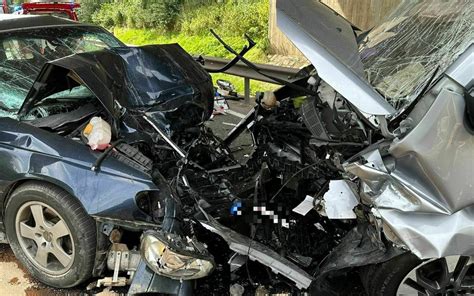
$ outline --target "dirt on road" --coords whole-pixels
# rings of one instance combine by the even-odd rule
[[[20,295],[35,296],[64,295],[66,291],[63,291],[47,287],[35,280],[28,274],[17,260],[8,245],[4,244],[0,244],[0,295]],[[68,295],[78,295],[81,294],[78,292],[74,294],[74,291],[68,291]]]
[[[49,287],[32,278],[15,257],[9,246],[6,244],[0,244],[0,296],[6,295],[13,296],[59,296],[66,295],[70,296],[81,295],[110,296],[117,296],[123,294],[112,291],[108,288],[106,288],[99,292],[94,292],[86,291],[85,286],[71,289],[57,289]]]

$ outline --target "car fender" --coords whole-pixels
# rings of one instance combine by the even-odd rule
[[[129,166],[112,157],[108,157],[103,161],[100,170],[94,172],[91,168],[102,152],[95,152],[84,144],[48,132],[8,118],[0,118],[0,162],[4,167],[0,172],[0,196],[4,198],[17,186],[26,180],[37,180],[52,183],[76,197],[90,215],[127,220],[139,220],[149,222],[151,218],[137,207],[135,197],[138,192],[158,189],[152,180],[150,175]]]

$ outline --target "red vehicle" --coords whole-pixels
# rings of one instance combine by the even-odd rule
[[[65,2],[58,3],[58,2],[49,3],[51,2],[32,2],[28,3],[22,3],[22,14],[45,14],[78,21],[76,10],[81,6],[77,3]]]

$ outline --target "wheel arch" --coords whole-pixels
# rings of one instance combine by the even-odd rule
[[[16,189],[23,185],[27,183],[38,183],[47,184],[55,187],[68,193],[81,204],[84,209],[84,206],[79,198],[75,194],[71,187],[68,186],[64,183],[59,180],[54,179],[50,178],[39,178],[35,176],[31,176],[16,180],[7,186],[4,192],[3,196],[1,196],[1,221],[3,222],[5,215],[5,210],[8,202],[11,196]]]

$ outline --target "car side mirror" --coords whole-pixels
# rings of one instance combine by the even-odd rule
[[[474,91],[469,92],[468,94],[467,90],[464,95],[466,107],[465,108],[465,116],[464,121],[466,129],[472,134],[474,135],[474,98],[473,93]]]

